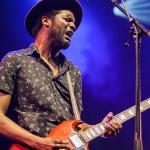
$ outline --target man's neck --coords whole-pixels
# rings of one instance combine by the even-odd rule
[[[52,49],[50,39],[48,42],[48,40],[44,38],[40,38],[38,36],[35,40],[34,44],[37,48],[37,52],[39,53],[42,58],[43,59],[47,62],[52,71],[54,76],[58,75],[58,65],[56,61],[57,56],[59,55],[59,51],[57,51],[54,49]]]

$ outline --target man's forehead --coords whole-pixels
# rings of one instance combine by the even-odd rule
[[[74,17],[74,15],[72,11],[70,10],[60,10],[58,14],[59,16],[59,14],[62,15],[60,14],[70,16]]]

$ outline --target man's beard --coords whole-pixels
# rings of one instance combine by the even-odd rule
[[[63,49],[67,49],[70,45],[70,42],[65,41],[64,37],[65,33],[64,29],[63,31],[56,31],[58,30],[54,27],[56,26],[53,26],[51,32],[51,33],[55,40],[54,41],[52,44],[52,47],[57,50]]]

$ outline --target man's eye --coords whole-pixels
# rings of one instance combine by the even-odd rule
[[[66,21],[69,22],[70,20],[70,18],[62,18]]]

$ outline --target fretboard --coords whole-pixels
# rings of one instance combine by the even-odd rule
[[[107,123],[108,122],[104,122],[100,123],[96,125],[93,126],[87,130],[81,133],[80,134],[85,141],[88,142],[94,139],[99,136],[104,134],[105,130],[105,126]],[[135,106],[132,107],[114,116],[113,117],[112,121],[114,121],[118,123],[122,123],[121,124],[127,121],[135,116]],[[150,108],[150,98],[146,99],[145,101],[141,102],[140,107],[141,112],[142,112]]]

